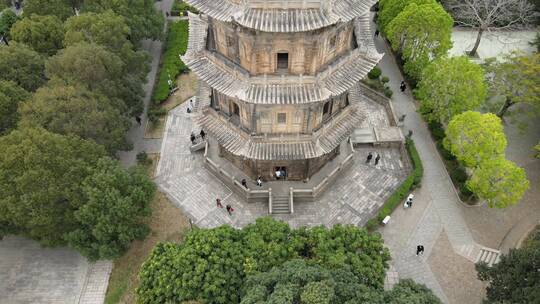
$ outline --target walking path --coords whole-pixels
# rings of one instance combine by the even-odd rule
[[[422,187],[416,191],[414,206],[409,210],[404,211],[401,207],[393,213],[389,224],[381,230],[385,242],[390,249],[393,257],[393,263],[401,278],[411,278],[428,286],[446,303],[451,302],[432,271],[428,259],[443,230],[450,243],[454,253],[462,256],[471,262],[476,262],[483,247],[475,242],[464,219],[459,203],[459,199],[436,148],[425,123],[417,112],[411,93],[408,88],[404,94],[399,91],[399,84],[403,78],[392,55],[385,42],[382,38],[376,38],[377,49],[385,54],[379,65],[383,75],[390,77],[389,85],[394,91],[393,104],[398,116],[406,114],[404,125],[404,133],[412,129],[415,143],[424,167],[424,175]],[[420,243],[425,247],[425,254],[421,257],[415,256],[415,249]],[[464,277],[464,281],[470,280],[475,281],[475,277]],[[484,292],[479,290],[479,295]]]

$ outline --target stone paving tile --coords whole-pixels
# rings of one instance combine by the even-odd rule
[[[82,292],[78,302],[80,304],[102,304],[104,300],[107,289],[109,276],[112,270],[112,261],[104,260],[102,261],[98,261],[90,264],[89,269],[87,273],[86,278]]]

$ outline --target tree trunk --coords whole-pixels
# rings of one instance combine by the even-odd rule
[[[477,50],[479,46],[483,32],[484,32],[484,28],[482,27],[480,27],[478,33],[475,44],[473,48],[469,53],[470,56],[476,56]]]
[[[511,100],[510,98],[506,98],[505,101],[505,102],[499,111],[498,110],[497,116],[502,119],[505,114],[510,107],[514,104]]]

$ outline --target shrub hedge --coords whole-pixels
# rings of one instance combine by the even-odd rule
[[[423,166],[420,158],[413,141],[411,138],[407,138],[405,145],[411,160],[413,168],[413,170],[409,175],[402,183],[386,201],[378,213],[377,216],[369,220],[366,224],[366,228],[369,230],[374,230],[382,220],[394,210],[404,199],[409,193],[413,189],[420,186],[423,175]]]
[[[374,67],[367,75],[369,79],[377,79],[381,76],[382,72],[380,68],[376,67]]]
[[[188,41],[188,20],[181,20],[181,21],[170,23],[168,29],[167,40],[159,70],[157,82],[155,86],[152,99],[157,104],[161,103],[167,99],[170,91],[168,83],[169,75],[173,82],[180,73],[187,71],[187,66],[180,60],[179,55],[183,54],[186,52]]]
[[[175,0],[171,9],[171,15],[174,16],[183,16],[187,14],[187,11],[189,11],[196,14],[198,13],[198,10],[181,0]]]

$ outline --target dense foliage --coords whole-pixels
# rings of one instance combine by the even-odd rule
[[[483,69],[478,65],[472,62],[465,56],[459,57],[444,57],[436,59],[423,70],[422,74],[422,78],[418,85],[418,89],[415,94],[421,101],[420,111],[428,121],[437,121],[443,124],[447,124],[453,116],[468,110],[476,110],[485,100],[487,92]]]
[[[346,270],[355,278],[355,282],[372,290],[382,289],[389,254],[378,234],[370,234],[353,226],[345,226],[337,225],[330,229],[324,227],[290,229],[287,224],[268,218],[261,218],[254,224],[249,225],[241,231],[227,226],[206,230],[195,230],[188,234],[183,244],[158,244],[140,271],[140,285],[137,292],[141,303],[181,302],[187,300],[198,300],[208,303],[238,303],[242,300],[239,293],[247,276],[255,276],[279,266],[292,259],[304,259],[307,264],[320,266],[331,271]],[[308,298],[318,293],[310,286],[306,286],[304,297]]]
[[[29,17],[33,15],[54,16],[58,18],[63,21],[74,14],[74,12],[68,1],[64,0],[24,0],[24,18]]]
[[[43,244],[54,245],[63,243],[63,235],[74,228],[76,224],[73,213],[77,205],[81,204],[82,196],[80,189],[80,182],[89,176],[91,166],[101,157],[105,155],[104,149],[96,144],[71,136],[66,137],[48,132],[41,129],[24,129],[13,131],[4,137],[0,137],[0,172],[0,226],[8,230],[3,232],[16,232],[24,234],[39,241]]]
[[[500,157],[504,157],[504,153],[507,143],[502,124],[500,119],[494,114],[490,113],[482,114],[478,112],[468,111],[453,117],[446,130],[446,137],[444,140],[445,147],[461,162],[466,166],[472,168],[479,166],[484,161]]]
[[[115,106],[114,102],[101,94],[91,92],[82,87],[58,85],[51,85],[37,90],[31,100],[22,104],[20,111],[22,118],[22,124],[27,126],[42,127],[54,133],[69,135],[77,135],[84,139],[90,139],[103,146],[113,155],[117,150],[126,148],[125,134],[131,125],[129,119],[120,112],[121,106]]]
[[[485,199],[490,207],[504,208],[516,204],[522,197],[529,186],[529,182],[527,179],[525,170],[514,163],[502,157],[487,160],[481,163],[479,167],[474,170],[470,180],[466,182],[469,189],[481,198]]]
[[[451,34],[453,22],[452,18],[446,13],[440,4],[435,3],[418,5],[415,3],[411,3],[393,19],[388,25],[386,31],[393,50],[398,52],[405,62],[404,67],[405,72],[415,80],[420,80],[423,69],[434,59],[444,55],[451,47]]]
[[[47,56],[54,55],[57,51],[63,47],[62,40],[63,42],[64,31],[62,21],[55,16],[48,16],[33,15],[22,19],[13,25],[11,29],[11,36],[13,40],[27,45],[39,53]]]
[[[436,0],[379,0],[379,10],[377,20],[377,22],[382,33],[387,34],[387,27],[390,22],[406,8],[409,4],[414,3],[417,5],[430,4],[436,3]]]
[[[184,20],[176,22],[170,24],[167,39],[166,49],[163,55],[160,70],[153,95],[153,101],[156,103],[160,103],[166,100],[169,95],[170,89],[168,82],[169,80],[174,81],[179,74],[187,70],[187,66],[182,61],[179,56],[184,54],[186,52],[188,40],[188,22]]]
[[[161,12],[156,11],[154,7],[155,0],[118,0],[114,1],[108,0],[84,0],[84,4],[82,8],[83,12],[92,12],[101,13],[111,10],[116,14],[124,18],[131,31],[129,38],[135,44],[139,44],[144,39],[160,39],[162,35],[164,23],[164,18]]]
[[[92,259],[104,258],[108,259],[120,256],[129,246],[132,240],[144,238],[148,232],[148,227],[143,224],[143,219],[151,213],[149,203],[155,191],[155,186],[142,169],[135,167],[128,171],[122,168],[118,162],[108,158],[101,158],[88,177],[83,181],[82,190],[85,203],[74,212],[74,216],[77,221],[77,227],[65,236],[66,241],[74,248],[78,250],[84,255]]]
[[[21,87],[28,91],[34,91],[45,83],[44,66],[44,60],[39,54],[25,45],[13,42],[8,46],[0,47],[0,79],[14,82]]]
[[[18,18],[16,14],[10,9],[5,9],[0,11],[0,36],[4,42],[5,43],[9,43],[11,26],[17,22]]]
[[[0,80],[0,136],[7,133],[16,126],[19,116],[17,112],[18,107],[21,102],[26,100],[30,98],[30,94],[26,91],[17,85],[13,82]]]
[[[475,266],[480,280],[488,282],[486,297],[486,302],[493,303],[537,303],[540,298],[540,230],[537,230],[522,248],[514,249],[510,249],[510,253],[501,255],[498,263],[490,267],[484,263],[480,263]]]

